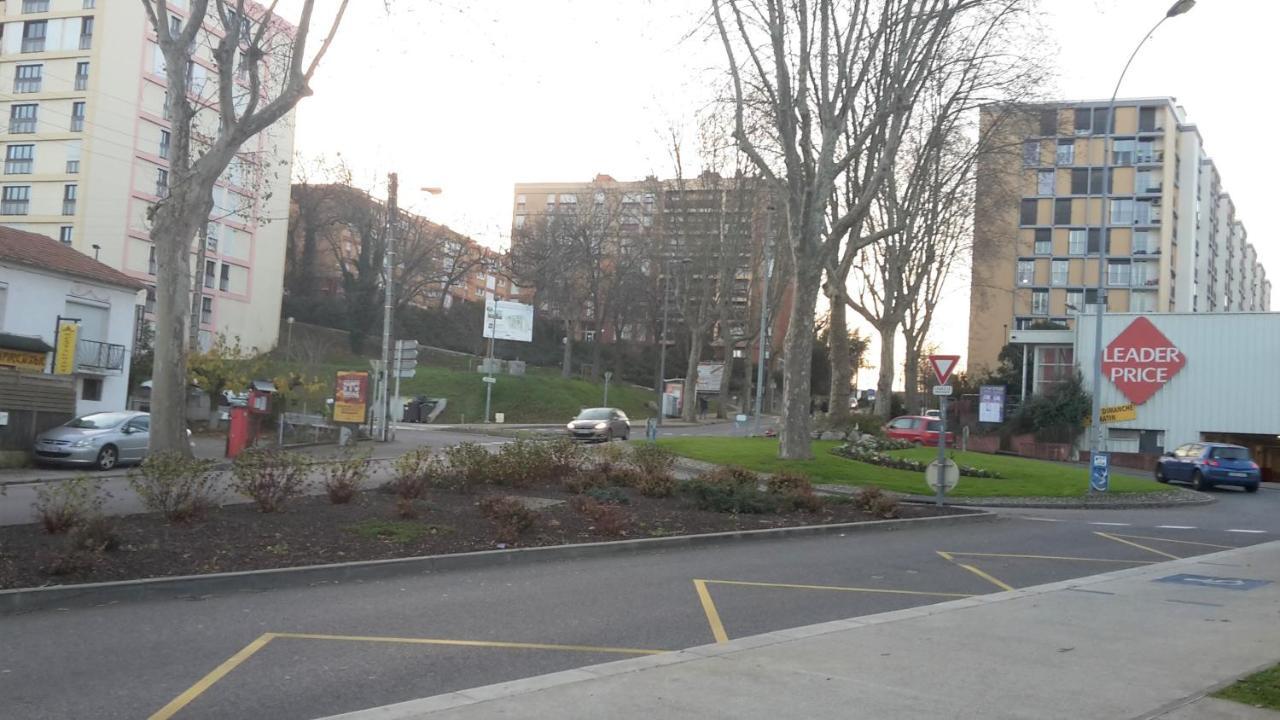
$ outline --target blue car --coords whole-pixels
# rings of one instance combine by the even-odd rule
[[[1187,482],[1196,490],[1205,490],[1218,485],[1238,486],[1251,493],[1258,491],[1261,479],[1259,466],[1251,459],[1247,448],[1223,443],[1203,442],[1183,444],[1171,452],[1164,453],[1158,461],[1155,470],[1155,479],[1160,482]]]

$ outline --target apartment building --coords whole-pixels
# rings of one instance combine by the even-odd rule
[[[1112,313],[1228,312],[1270,309],[1270,285],[1198,131],[1172,97],[1118,99],[1113,123],[1108,118],[1107,100],[1027,106],[989,106],[982,110],[982,124],[994,133],[995,145],[1010,150],[991,154],[980,162],[974,236],[968,362],[971,370],[996,367],[998,354],[1014,331],[1054,327],[1073,328],[1078,313],[1093,313],[1099,301]],[[1109,192],[1104,196],[1103,155],[1110,152]],[[1105,262],[1103,299],[1098,298],[1099,252]],[[1109,227],[1104,240],[1102,230],[1104,210]]]
[[[11,0],[0,4],[0,112],[10,118],[3,135],[5,166],[0,182],[0,223],[54,238],[148,285],[146,309],[153,309],[156,262],[149,238],[148,209],[168,193],[171,128],[167,118],[165,65],[141,2],[92,0]],[[201,342],[207,344],[216,332],[239,337],[243,346],[267,350],[277,343],[282,292],[292,136],[291,125],[285,121],[251,141],[217,186],[203,249],[191,259],[200,281],[199,314]],[[215,66],[206,40],[200,40],[189,70],[193,92],[203,97],[216,94]],[[170,0],[169,10],[181,23],[187,2]],[[221,36],[220,22],[210,18],[203,29],[212,39]],[[293,29],[277,19],[272,26],[286,34]],[[261,17],[262,8],[254,4],[250,17]]]

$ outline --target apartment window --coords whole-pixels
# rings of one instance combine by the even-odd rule
[[[1135,292],[1130,294],[1130,305],[1129,310],[1132,312],[1154,312],[1156,308],[1156,293],[1148,292]]]
[[[1049,291],[1046,289],[1036,289],[1032,291],[1032,307],[1031,311],[1033,315],[1048,315],[1049,311]]]
[[[5,164],[5,174],[30,174],[33,170],[34,144],[22,144],[20,145],[8,145],[6,149]]]
[[[1157,193],[1161,191],[1160,175],[1155,171],[1150,169],[1141,169],[1136,172],[1135,179],[1135,192],[1140,194]]]
[[[28,21],[24,23],[21,48],[21,52],[26,53],[41,52],[45,50],[47,31],[47,21],[43,20],[37,21]]]
[[[72,110],[70,124],[70,131],[83,131],[85,118],[85,101],[78,101],[72,103]]]
[[[66,174],[78,174],[80,169],[80,159],[70,159],[66,161]]]
[[[1070,165],[1074,164],[1074,156],[1075,144],[1073,140],[1058,140],[1056,147],[1056,156],[1055,160],[1057,165]]]
[[[22,11],[24,13],[47,12],[49,9],[49,0],[23,0]]]
[[[1133,287],[1138,288],[1157,285],[1158,283],[1156,271],[1158,267],[1157,263],[1140,262],[1131,264],[1131,282]]]
[[[1068,283],[1069,260],[1053,260],[1051,263],[1051,285],[1058,287],[1064,286]]]
[[[169,19],[169,32],[172,37],[176,37],[181,34],[181,27],[182,23],[181,18],[171,15]]]
[[[1030,286],[1034,281],[1035,264],[1033,260],[1018,260],[1016,268],[1016,284],[1019,286]]]
[[[146,288],[146,296],[144,308],[146,313],[155,313],[156,293],[156,289],[153,285]]]
[[[27,215],[29,211],[30,197],[30,186],[4,186],[2,193],[2,199],[0,199],[0,215]]]
[[[219,283],[219,289],[225,292],[229,290],[230,282],[230,265],[223,263],[220,268]]]
[[[169,159],[169,155],[171,139],[171,133],[167,130],[161,129],[159,142],[158,153],[161,158]]]
[[[1084,295],[1082,290],[1078,289],[1069,289],[1066,293],[1066,309],[1068,313],[1079,313],[1084,311]]]
[[[1135,162],[1136,144],[1134,138],[1118,138],[1113,141],[1112,163],[1116,165],[1130,165]]]
[[[12,134],[36,133],[38,104],[13,104],[11,108],[11,113],[9,131]]]
[[[213,299],[211,296],[202,296],[201,301],[201,324],[207,325],[212,323]]]
[[[1132,251],[1134,255],[1158,254],[1160,251],[1159,245],[1160,241],[1158,231],[1148,230],[1135,230],[1133,234],[1133,247]]]
[[[1109,123],[1107,121],[1108,112],[1106,108],[1080,108],[1075,111],[1075,135],[1106,134]]]
[[[1154,163],[1162,161],[1162,155],[1155,140],[1146,139],[1137,141],[1136,146],[1136,162],[1141,163]],[[1175,172],[1175,180],[1179,174]]]
[[[1052,254],[1052,230],[1043,228],[1035,230],[1034,241],[1034,253],[1038,255],[1047,255]]]
[[[148,273],[152,275],[157,275],[157,261],[155,247],[150,245],[149,249],[148,266]]]
[[[1053,170],[1042,170],[1037,172],[1037,195],[1050,196],[1054,194],[1054,180],[1055,174]]]
[[[210,260],[206,260],[204,265],[203,282],[204,287],[211,289],[214,287],[214,280],[217,270],[217,262]]]
[[[1039,165],[1040,145],[1038,141],[1027,141],[1023,143],[1023,162],[1024,166],[1033,167]]]
[[[1120,261],[1113,260],[1107,262],[1107,282],[1109,286],[1122,287],[1126,287],[1130,286],[1131,280],[1131,266],[1130,262],[1126,260]]]
[[[1022,199],[1020,209],[1020,225],[1035,225],[1037,221],[1037,201],[1034,199]]]
[[[74,82],[74,89],[78,91],[83,91],[87,89],[89,73],[90,62],[77,62],[76,71]]]
[[[68,184],[64,186],[64,193],[62,209],[63,216],[75,215],[78,186],[75,184]]]
[[[73,226],[65,225],[59,227],[59,240],[64,244],[71,245],[73,238]]]
[[[87,10],[95,8],[96,4],[95,0],[83,0],[82,8]]]
[[[81,31],[79,43],[79,49],[84,50],[91,49],[94,24],[94,17],[83,17],[81,20]]]
[[[81,394],[81,399],[85,401],[101,401],[102,397],[103,384],[103,380],[99,378],[94,378],[86,377],[82,379]]]
[[[43,66],[39,64],[16,65],[13,92],[16,94],[41,92],[42,86]]]
[[[1099,195],[1104,194],[1105,189],[1103,180],[1105,176],[1101,168],[1076,168],[1071,170],[1071,194],[1076,195]],[[1114,170],[1111,175],[1114,177]]]
[[[155,192],[156,196],[163,198],[167,197],[169,190],[169,170],[162,168],[158,168],[156,176],[156,185]]]
[[[1117,225],[1132,225],[1134,221],[1135,208],[1133,199],[1113,199],[1111,202],[1111,223]]]
[[[218,250],[218,225],[214,223],[209,223],[206,228],[205,245],[206,252],[215,254]]]
[[[1139,132],[1152,132],[1157,130],[1156,124],[1157,118],[1157,108],[1153,107],[1143,107],[1139,109]]]
[[[1158,204],[1149,200],[1139,200],[1134,202],[1134,223],[1141,225],[1159,224],[1159,208]]]
[[[1057,134],[1059,125],[1058,114],[1057,109],[1040,110],[1039,119],[1039,126],[1040,134],[1044,136],[1052,136]]]
[[[1090,254],[1098,254],[1100,251],[1102,234],[1101,229],[1094,228],[1088,230],[1087,252]],[[1110,254],[1110,231],[1108,231],[1105,253]]]
[[[1054,203],[1054,223],[1060,225],[1068,224],[1071,222],[1072,206],[1072,201],[1069,199],[1057,199]]]

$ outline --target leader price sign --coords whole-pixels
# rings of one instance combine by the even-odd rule
[[[1185,366],[1186,360],[1182,352],[1145,317],[1138,317],[1104,349],[1102,361],[1103,374],[1135,405],[1140,405],[1151,397]]]

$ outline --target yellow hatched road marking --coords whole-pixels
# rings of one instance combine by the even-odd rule
[[[941,551],[937,551],[938,555],[958,566],[991,583],[1002,590],[1011,591],[1015,588],[974,566],[957,561],[952,553]]]
[[[1180,544],[1202,546],[1220,549],[1237,549],[1237,546],[1224,545],[1194,541],[1179,540],[1149,536],[1132,535],[1128,534],[1110,533],[1114,537],[1156,541]]]
[[[1158,561],[1125,560],[1121,559],[1061,556],[1022,554],[968,552],[949,551],[948,555],[957,556],[994,557],[1034,559],[1067,561],[1098,562],[1132,564],[1153,564]]]
[[[150,716],[149,720],[167,720],[198,697],[210,687],[245,661],[278,635],[271,633],[264,633],[221,664],[159,710]]]
[[[1178,556],[1155,549],[1114,535],[1099,531],[1095,531],[1094,534],[1104,538],[1108,539],[1159,555],[1169,559],[1183,559]]]
[[[284,638],[335,641],[384,643],[487,648],[565,651],[636,655],[656,655],[666,651],[659,650],[620,647],[535,643],[400,637],[378,636],[363,636],[299,633],[274,633],[275,638]]]
[[[970,594],[958,593],[903,590],[876,588],[780,583],[718,580],[707,580],[703,582],[727,585],[811,590],[841,591],[847,592],[889,594],[958,598],[966,598],[971,596]]]
[[[707,588],[707,580],[694,579],[693,583],[707,619],[714,639],[716,643],[723,643],[728,642],[728,638],[716,607]]]

